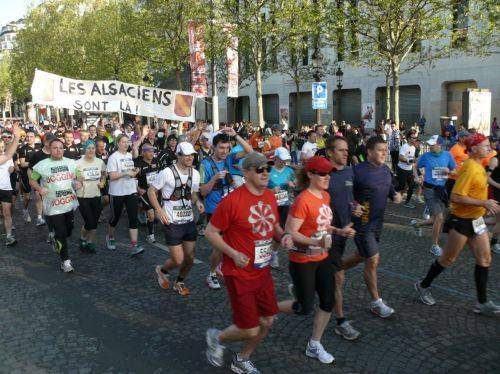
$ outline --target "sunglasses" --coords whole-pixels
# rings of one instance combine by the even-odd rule
[[[323,177],[329,176],[330,174],[326,172],[319,172],[311,171],[312,174],[317,175]]]
[[[265,170],[268,173],[270,173],[272,169],[272,166],[270,165],[266,165],[268,166],[262,166],[254,169],[257,174],[262,174]]]

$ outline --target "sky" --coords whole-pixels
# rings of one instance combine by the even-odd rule
[[[17,20],[25,15],[27,7],[31,4],[37,4],[41,2],[40,0],[0,0],[0,26],[2,26],[9,22]]]

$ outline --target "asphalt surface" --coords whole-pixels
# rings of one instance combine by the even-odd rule
[[[223,328],[231,323],[231,312],[225,289],[214,291],[207,289],[204,280],[208,271],[209,248],[204,238],[200,238],[196,252],[197,261],[186,281],[191,291],[190,297],[183,297],[170,290],[161,290],[157,283],[153,267],[168,258],[162,234],[157,226],[157,245],[145,244],[146,252],[138,258],[130,258],[127,253],[128,239],[125,215],[120,223],[117,237],[118,250],[112,253],[104,249],[105,224],[98,229],[99,251],[93,255],[79,253],[77,246],[80,218],[71,240],[70,256],[76,270],[72,275],[60,272],[58,258],[46,242],[47,228],[23,223],[18,210],[15,220],[18,243],[16,247],[6,247],[2,235],[0,246],[0,373],[228,373],[231,353],[237,351],[239,344],[228,345],[225,368],[212,368],[205,360],[205,330],[210,327]],[[435,306],[427,306],[418,302],[413,286],[416,279],[424,275],[434,258],[428,251],[430,244],[430,230],[424,230],[424,237],[417,239],[407,224],[410,218],[421,216],[422,206],[412,210],[389,204],[380,249],[379,287],[382,298],[397,311],[390,319],[383,320],[369,313],[369,299],[360,267],[347,272],[344,301],[346,316],[362,334],[357,341],[349,342],[334,334],[334,320],[330,322],[322,342],[326,349],[337,357],[335,365],[325,365],[305,356],[304,351],[312,326],[312,316],[303,317],[279,315],[269,335],[253,356],[253,362],[264,373],[459,373],[463,372],[486,373],[500,372],[500,324],[498,319],[475,315],[470,309],[475,301],[474,260],[467,248],[453,267],[445,271],[435,283],[433,294],[437,301]],[[286,287],[290,281],[285,255],[281,254],[281,268],[273,271],[278,299],[288,298]],[[499,256],[494,254],[489,281],[489,298],[499,302]],[[347,252],[354,250],[351,242]],[[144,226],[140,237],[145,238]]]

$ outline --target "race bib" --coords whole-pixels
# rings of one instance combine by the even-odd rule
[[[279,192],[275,193],[275,197],[277,202],[277,205],[280,206],[289,205],[289,198],[288,191],[284,190],[280,190]]]
[[[261,269],[269,265],[272,255],[272,238],[267,240],[261,240],[255,241],[255,251],[254,268]]]
[[[195,219],[194,218],[193,211],[191,206],[185,205],[187,206],[173,206],[173,223],[176,224],[181,224],[191,222]]]
[[[448,179],[448,174],[443,171],[447,168],[441,167],[436,167],[432,169],[432,178],[438,180]]]
[[[475,234],[480,235],[487,231],[487,227],[482,216],[478,218],[472,221],[472,223]]]
[[[100,179],[101,175],[100,169],[96,167],[94,168],[87,168],[82,170],[82,174],[81,172],[84,181],[95,181]]]
[[[123,159],[120,161],[121,165],[121,171],[125,173],[127,173],[134,170],[134,163],[132,160],[124,159]]]
[[[151,172],[146,174],[146,178],[148,186],[150,186],[154,181],[157,175],[157,172]]]

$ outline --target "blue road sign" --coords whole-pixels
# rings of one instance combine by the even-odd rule
[[[315,109],[327,109],[327,97],[328,99],[327,90],[327,82],[313,82],[312,85],[312,108]]]

